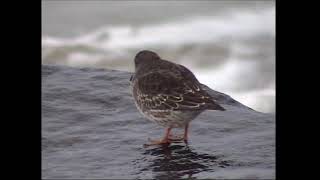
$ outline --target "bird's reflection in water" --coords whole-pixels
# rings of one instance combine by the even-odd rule
[[[153,172],[153,178],[158,179],[180,179],[182,178],[197,179],[191,176],[204,171],[214,171],[215,168],[222,168],[229,165],[227,161],[222,161],[219,157],[207,154],[202,154],[195,152],[187,145],[183,144],[184,145],[176,144],[172,144],[170,145],[166,145],[154,147],[149,147],[144,150],[142,159],[138,160],[139,162],[144,161],[144,167],[139,171],[149,171]]]

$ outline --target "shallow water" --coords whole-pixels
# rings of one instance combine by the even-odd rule
[[[143,147],[148,138],[155,139],[162,137],[163,129],[140,115],[133,102],[129,89],[129,79],[131,74],[127,72],[87,68],[73,68],[60,66],[42,65],[42,178],[92,178],[131,179],[135,178],[148,179],[153,178],[157,179],[202,178],[223,178],[266,179],[275,178],[275,123],[274,114],[267,114],[254,111],[234,100],[230,97],[212,90],[208,92],[219,95],[219,101],[228,111],[206,111],[190,124],[190,139],[188,144],[182,143],[174,143],[168,146]],[[183,130],[175,129],[174,134],[180,134]]]

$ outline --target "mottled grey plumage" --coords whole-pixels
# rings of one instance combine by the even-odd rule
[[[145,115],[148,119],[157,123],[165,127],[173,128],[186,126],[187,124],[205,110],[226,110],[214,101],[214,97],[210,96],[206,91],[202,89],[200,84],[192,72],[185,67],[184,66],[161,59],[156,53],[145,50],[138,53],[135,58],[135,73],[131,78],[132,92],[137,107],[141,113]]]

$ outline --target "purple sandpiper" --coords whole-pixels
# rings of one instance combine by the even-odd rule
[[[156,53],[148,50],[144,50],[137,53],[134,60],[135,64],[135,74],[130,78],[133,97],[138,110],[148,119],[166,128],[165,136],[159,140],[149,140],[152,142],[146,145],[170,144],[172,142],[179,140],[183,140],[187,143],[188,137],[188,131],[189,123],[205,110],[217,110],[224,111],[225,109],[215,101],[213,97],[206,92],[201,86],[201,84],[190,70],[183,66],[160,58]],[[184,134],[182,137],[174,138],[170,135],[171,128],[184,128]]]

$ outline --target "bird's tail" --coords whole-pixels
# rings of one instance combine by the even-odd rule
[[[220,105],[214,102],[212,103],[210,103],[208,107],[208,110],[217,110],[223,111],[227,110]]]

